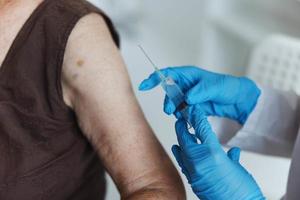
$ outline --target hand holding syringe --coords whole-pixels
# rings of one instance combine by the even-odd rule
[[[149,61],[151,63],[160,79],[161,86],[162,86],[168,97],[172,102],[175,106],[177,111],[180,112],[181,115],[189,125],[190,129],[192,126],[190,122],[189,123],[188,111],[188,107],[186,101],[185,103],[185,98],[184,94],[180,88],[173,79],[169,76],[165,76],[160,70],[154,63],[150,58],[143,48],[143,47],[139,45],[139,47]]]
[[[178,143],[178,145],[173,145],[172,151],[178,163],[196,195],[201,199],[238,199],[265,200],[262,192],[250,173],[239,163],[240,149],[236,147],[231,148],[228,152],[224,151],[218,138],[207,119],[208,116],[226,117],[238,121],[243,125],[254,108],[257,102],[260,92],[259,88],[251,80],[244,77],[236,77],[229,75],[210,72],[194,66],[186,66],[167,68],[159,70],[154,64],[155,72],[141,83],[139,89],[143,91],[149,90],[155,87],[160,83],[166,92],[167,96],[164,106],[164,111],[168,114],[174,113],[177,109],[176,117],[179,111],[190,125],[188,118],[193,124],[193,133],[187,129],[186,123],[180,119],[176,123],[175,127]],[[187,108],[185,101],[189,102],[190,108]],[[174,77],[175,82],[169,76]],[[185,96],[182,90],[186,92]]]

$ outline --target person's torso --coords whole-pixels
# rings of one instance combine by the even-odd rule
[[[9,49],[19,31],[25,22],[29,17],[34,10],[42,1],[43,0],[33,0],[28,2],[18,1],[11,1],[3,5],[3,7],[0,7],[0,48],[1,46],[0,55],[0,67]]]
[[[79,129],[74,112],[67,107],[63,100],[61,85],[61,70],[65,48],[71,31],[81,17],[92,12],[103,14],[99,10],[82,0],[44,0],[33,12],[18,33],[7,53],[0,52],[5,54],[0,70],[0,195],[0,199],[11,200],[32,200],[95,199],[103,199],[105,191],[104,171],[99,158],[90,144]],[[118,43],[118,39],[108,18],[103,15],[107,22],[116,43]]]
[[[296,200],[300,199],[300,188],[299,190],[300,184],[300,130],[299,130],[296,142],[295,143],[295,144],[293,152],[291,165],[289,173],[287,188],[287,191],[285,197],[286,200]]]

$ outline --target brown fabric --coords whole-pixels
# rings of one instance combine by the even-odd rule
[[[118,37],[109,19],[99,10],[83,0],[44,0],[32,14],[19,33],[7,55],[0,69],[0,190],[0,200],[7,200],[99,200],[104,199],[105,187],[104,169],[99,159],[91,146],[80,130],[77,124],[75,114],[65,105],[63,101],[60,77],[65,47],[69,36],[73,28],[80,18],[94,11],[105,17],[115,42],[119,44]]]

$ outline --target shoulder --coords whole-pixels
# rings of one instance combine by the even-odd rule
[[[93,13],[86,15],[79,20],[72,31],[71,35],[70,35],[68,43],[79,42],[84,42],[90,39],[90,37],[94,37],[106,39],[111,39],[111,35],[109,31],[109,29],[103,16],[100,15],[96,13]]]
[[[104,30],[110,32],[109,36],[112,37],[116,45],[119,46],[119,38],[114,26],[110,18],[99,8],[95,6],[89,2],[85,0],[57,0],[58,4],[52,4],[58,6],[55,8],[61,12],[59,13],[66,13],[74,19],[76,20],[75,25],[72,25],[72,30],[69,40],[71,42],[72,37],[81,32],[87,30],[91,31],[91,33],[99,33],[99,31]]]
[[[101,12],[101,10],[92,4],[90,3],[86,0],[56,0],[57,4],[57,8],[64,11],[65,12],[69,12],[73,13],[77,15],[83,15],[92,12]]]
[[[99,14],[91,13],[81,18],[77,23],[71,33],[68,40],[65,52],[64,63],[63,69],[72,68],[78,64],[77,60],[85,60],[85,63],[89,63],[89,66],[95,65],[95,62],[101,63],[102,55],[109,55],[118,50],[116,45],[111,34],[107,25],[103,17]]]
[[[102,66],[104,66],[104,62],[108,59],[112,59],[115,55],[119,53],[117,46],[108,27],[104,18],[100,14],[91,13],[81,18],[77,23],[71,33],[68,40],[65,52],[63,68],[63,73],[68,74],[70,70],[79,70],[76,68],[74,69],[74,66],[79,66],[84,60],[86,74],[88,70],[93,67],[98,69],[96,70],[101,70]]]
[[[62,73],[62,83],[65,102],[69,105],[73,95],[75,94],[74,91],[82,93],[88,93],[91,88],[99,87],[105,84],[103,81],[116,76],[115,72],[122,73],[125,71],[121,55],[104,18],[98,14],[93,13],[87,15],[80,19],[73,29],[68,41],[65,52]],[[71,95],[67,97],[66,95]]]

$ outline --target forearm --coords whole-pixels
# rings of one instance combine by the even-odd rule
[[[151,185],[149,185],[134,192],[129,194],[121,194],[121,199],[124,200],[154,200],[152,199],[159,200],[167,200],[171,199],[176,200],[182,200],[186,199],[186,197],[184,189],[181,180],[178,180],[178,183],[173,183],[173,185],[171,186],[164,184],[159,183],[155,183]]]
[[[121,185],[119,182],[119,189],[122,199],[127,200],[146,199],[144,200],[151,199],[158,199],[167,200],[172,199],[177,200],[182,200],[186,199],[184,186],[182,181],[176,169],[173,165],[171,161],[168,157],[165,157],[163,162],[155,169],[153,169],[146,173],[134,179],[130,182],[123,182]]]
[[[175,191],[172,189],[167,190],[165,189],[146,189],[148,188],[141,190],[129,195],[130,196],[125,196],[120,199],[125,200],[154,200],[152,199],[159,200],[167,200],[172,199],[177,200],[175,199],[181,200],[186,199],[185,195],[181,192]]]

